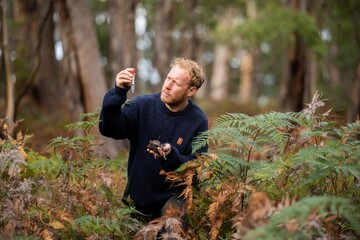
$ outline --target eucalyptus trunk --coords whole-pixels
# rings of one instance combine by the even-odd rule
[[[108,0],[108,7],[111,20],[110,21],[110,29],[109,33],[110,41],[110,47],[109,52],[111,73],[111,77],[108,81],[111,88],[114,84],[114,80],[117,73],[126,68],[131,67],[136,69],[138,57],[136,45],[135,18],[138,0]],[[139,93],[141,85],[137,83],[135,90],[136,93]]]
[[[213,65],[212,73],[212,77],[210,83],[210,95],[211,99],[215,101],[219,101],[226,100],[229,96],[230,88],[229,90],[230,84],[230,80],[229,59],[230,53],[229,48],[225,45],[221,44],[217,44],[215,47],[214,57],[215,57]]]
[[[99,47],[91,13],[87,1],[83,0],[74,1],[65,0],[61,1],[62,13],[60,25],[62,26],[63,35],[64,39],[62,39],[65,46],[66,56],[65,62],[71,75],[68,80],[75,88],[75,98],[77,103],[83,105],[83,112],[93,112],[99,110],[104,95],[106,90],[106,84],[103,70],[99,64],[100,54]]]
[[[56,11],[59,17],[58,24],[57,23],[60,38],[56,40],[62,44],[63,57],[61,61],[61,77],[64,82],[66,87],[64,91],[64,99],[66,99],[66,107],[68,110],[72,120],[77,120],[81,114],[85,112],[81,94],[82,90],[81,89],[80,74],[77,59],[78,59],[77,52],[77,47],[73,31],[76,31],[72,27],[70,14],[68,8],[69,8],[68,4],[66,0],[59,0],[55,2],[56,4]]]
[[[1,45],[2,55],[3,61],[5,69],[6,87],[6,116],[10,122],[14,122],[14,102],[15,104],[14,97],[14,89],[12,77],[13,73],[12,72],[11,66],[9,45],[8,22],[8,9],[7,0],[2,0],[1,3],[1,15],[2,17],[1,26],[2,24],[1,31],[2,40],[1,38],[2,47]]]
[[[360,61],[359,61],[355,72],[355,76],[352,83],[351,94],[351,103],[350,108],[348,111],[347,121],[350,123],[355,121],[358,120],[359,120],[360,116]]]
[[[304,98],[305,84],[306,62],[306,49],[301,34],[298,32],[294,32],[293,35],[294,42],[292,47],[288,50],[287,59],[287,70],[285,70],[286,75],[283,79],[281,93],[280,100],[281,98],[281,107],[282,111],[301,111],[303,108]],[[299,10],[303,6],[304,0],[292,0],[292,4],[295,9]]]
[[[86,113],[99,111],[101,106],[103,97],[107,89],[103,70],[99,64],[100,52],[92,16],[86,0],[72,1],[68,0],[57,1],[60,18],[60,27],[64,52],[63,67],[63,71],[66,75],[66,80],[68,84],[68,97],[67,101],[71,106],[73,113]],[[107,138],[103,138],[98,131],[94,130],[91,134],[97,136],[99,140],[94,142],[100,144],[103,139],[106,143],[100,151],[107,154],[111,157],[115,156],[118,152],[117,147],[115,142]]]
[[[155,37],[154,41],[155,47],[155,57],[154,62],[161,79],[165,79],[166,76],[169,70],[169,65],[171,61],[172,53],[173,49],[172,38],[172,34],[175,12],[175,5],[174,1],[163,0],[159,0],[157,3],[155,13],[155,25],[154,29],[155,33]],[[159,91],[161,87],[161,84],[157,84],[155,91]]]
[[[241,59],[240,74],[241,76],[239,88],[240,102],[245,105],[250,103],[252,99],[253,85],[253,76],[254,62],[254,58],[252,54],[250,52],[244,51],[241,55]],[[246,7],[247,13],[249,20],[254,20],[256,17],[256,4],[254,0],[247,0],[246,3]]]

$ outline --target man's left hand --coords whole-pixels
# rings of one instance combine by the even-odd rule
[[[153,154],[154,157],[157,158],[163,157],[166,161],[166,157],[171,151],[171,144],[167,143],[163,143],[165,144],[160,144],[162,145],[155,150],[152,150],[148,148],[147,151],[152,154]]]

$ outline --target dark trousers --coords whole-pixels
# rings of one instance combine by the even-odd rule
[[[143,214],[139,217],[146,222],[148,222],[162,216],[173,217],[177,217],[183,220],[184,222],[185,218],[186,212],[185,200],[182,198],[177,196],[173,196],[166,201],[165,204],[156,206],[146,207],[136,206],[136,209]]]

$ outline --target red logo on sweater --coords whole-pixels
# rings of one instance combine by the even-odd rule
[[[177,141],[177,144],[180,145],[183,143],[183,139],[179,137]]]

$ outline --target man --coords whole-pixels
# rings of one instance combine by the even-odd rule
[[[99,128],[102,135],[116,139],[130,139],[130,149],[128,163],[128,185],[126,193],[135,204],[136,209],[147,216],[146,221],[153,220],[170,208],[174,206],[184,209],[184,200],[179,197],[183,189],[182,187],[173,187],[171,183],[165,180],[164,176],[159,174],[161,170],[174,171],[182,164],[194,159],[196,154],[192,152],[192,142],[197,135],[208,130],[208,120],[203,111],[190,99],[202,85],[205,80],[203,72],[197,63],[187,58],[176,58],[171,65],[171,69],[164,82],[160,93],[138,96],[127,102],[127,93],[131,86],[134,68],[127,68],[119,72],[116,77],[115,87],[106,93],[101,110]],[[157,139],[162,145],[155,150],[147,147],[149,142]],[[198,153],[203,153],[207,151],[207,146],[199,150]]]

